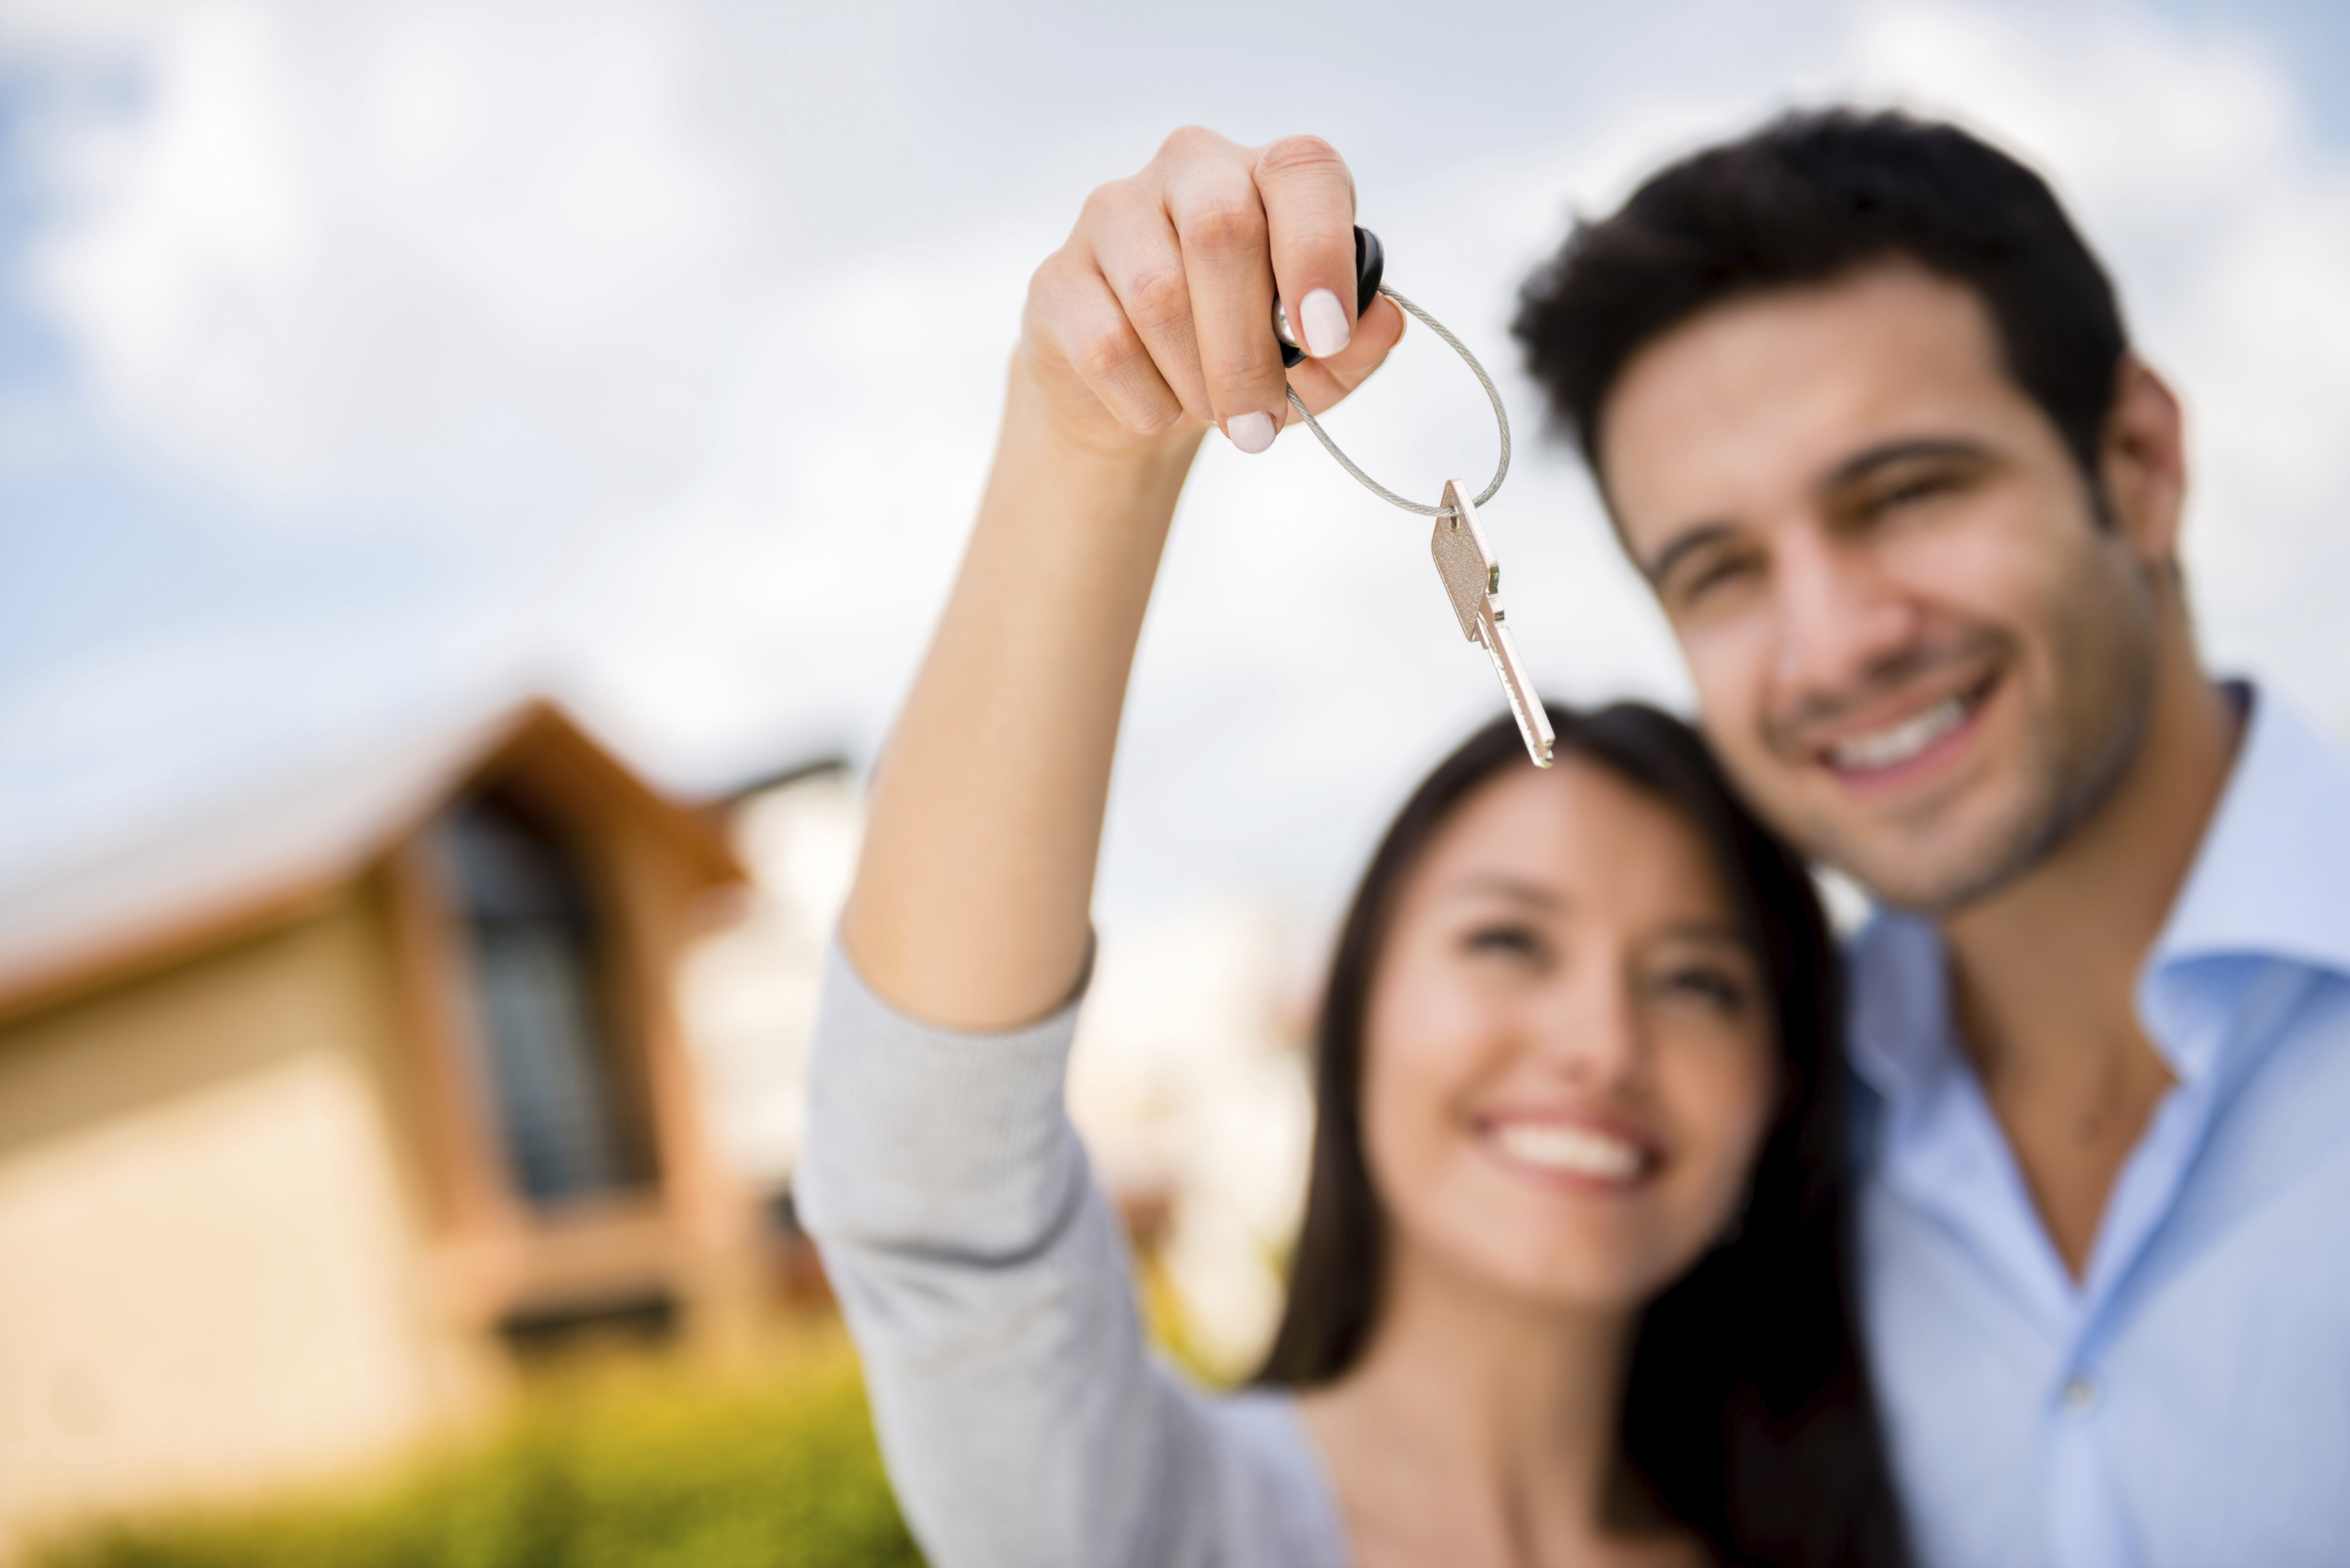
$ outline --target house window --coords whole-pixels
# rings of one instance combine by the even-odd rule
[[[468,935],[477,1023],[509,1169],[518,1189],[538,1207],[549,1207],[641,1184],[650,1175],[629,1075],[621,1072],[608,983],[598,966],[602,924],[580,860],[571,845],[535,816],[491,793],[464,801],[452,814],[447,836]]]

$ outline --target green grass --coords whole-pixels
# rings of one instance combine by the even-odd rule
[[[717,1376],[659,1363],[582,1368],[536,1387],[513,1418],[488,1438],[427,1456],[365,1490],[346,1489],[234,1511],[184,1511],[93,1528],[35,1555],[36,1568],[878,1568],[921,1562],[894,1505],[876,1449],[854,1359],[837,1333],[793,1345],[756,1371]]]

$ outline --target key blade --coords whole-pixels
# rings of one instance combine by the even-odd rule
[[[1446,483],[1442,504],[1454,509],[1455,516],[1451,521],[1473,542],[1475,556],[1483,566],[1482,592],[1487,595],[1498,593],[1500,587],[1500,565],[1485,534],[1475,504],[1470,498],[1469,487],[1464,481],[1451,480]]]
[[[1498,589],[1499,566],[1484,536],[1464,481],[1447,481],[1441,504],[1453,509],[1453,515],[1437,517],[1431,539],[1431,555],[1465,639],[1482,641],[1480,628],[1489,596]]]
[[[1482,639],[1504,691],[1533,763],[1540,769],[1552,766],[1555,737],[1543,702],[1534,691],[1505,621],[1490,618],[1481,625]]]
[[[1468,639],[1481,643],[1488,653],[1534,765],[1544,768],[1551,766],[1555,739],[1545,711],[1534,688],[1493,596],[1499,588],[1499,565],[1485,537],[1465,483],[1450,480],[1443,490],[1443,503],[1454,514],[1437,518],[1430,548],[1449,597]]]
[[[1441,504],[1451,510],[1450,515],[1437,517],[1431,537],[1431,553],[1467,638],[1476,638],[1476,623],[1486,597],[1499,588],[1499,564],[1483,532],[1465,482],[1447,481]]]

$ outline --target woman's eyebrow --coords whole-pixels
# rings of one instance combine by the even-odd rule
[[[1665,939],[1715,943],[1725,943],[1751,950],[1753,944],[1747,932],[1734,921],[1707,918],[1677,921],[1666,927],[1659,934]]]
[[[1454,897],[1490,896],[1547,909],[1563,908],[1569,900],[1557,891],[1542,884],[1500,873],[1473,873],[1456,882],[1450,890]]]

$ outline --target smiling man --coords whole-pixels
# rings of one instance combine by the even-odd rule
[[[2309,1563],[2339,1560],[2350,1532],[2350,761],[2275,695],[2212,681],[2198,659],[2177,545],[2186,483],[2178,400],[2129,348],[2109,282],[2040,179],[1960,130],[1891,116],[1799,115],[1663,170],[1611,218],[1583,225],[1528,289],[1517,332],[1685,649],[1711,742],[1752,802],[1793,839],[1872,889],[1882,909],[1851,951],[1850,1056],[1858,1079],[1856,1282],[1877,1394],[1918,1556],[1934,1565]]]

